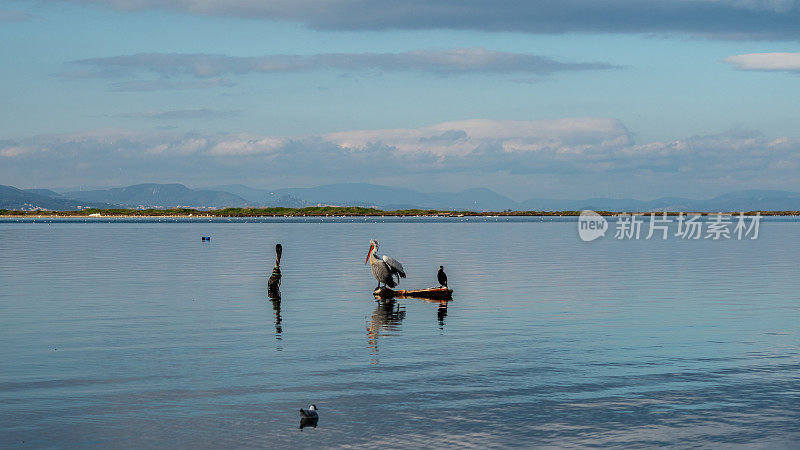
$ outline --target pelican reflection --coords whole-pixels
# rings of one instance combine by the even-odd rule
[[[377,364],[378,342],[378,337],[388,335],[395,331],[399,331],[401,323],[406,315],[405,307],[400,305],[394,300],[380,300],[376,302],[376,307],[372,314],[371,319],[367,327],[368,347],[371,351],[371,355],[373,359],[370,363]]]

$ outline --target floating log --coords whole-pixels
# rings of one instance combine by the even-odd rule
[[[438,300],[452,300],[452,295],[453,291],[444,287],[440,287],[414,290],[393,290],[386,287],[382,287],[377,289],[372,293],[375,297],[380,299],[403,298],[414,298]]]

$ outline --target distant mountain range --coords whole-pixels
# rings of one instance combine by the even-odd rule
[[[0,209],[19,210],[75,210],[93,207],[100,208],[113,208],[111,204],[80,201],[61,197],[58,193],[44,189],[21,190],[14,187],[8,186],[0,185]]]
[[[0,185],[0,209],[49,210],[72,210],[89,207],[102,208],[122,207],[127,208],[166,208],[183,207],[203,209],[207,208],[275,206],[294,207],[323,205],[375,207],[386,210],[405,209],[426,209],[492,211],[517,210],[549,211],[590,209],[595,210],[640,212],[661,211],[705,211],[800,210],[800,193],[784,191],[764,190],[739,191],[704,200],[669,197],[651,200],[595,198],[582,200],[533,199],[518,202],[485,188],[475,188],[457,192],[424,193],[410,189],[360,183],[333,184],[309,188],[257,189],[242,185],[229,185],[213,186],[203,189],[192,189],[180,184],[158,184],[150,183],[119,188],[61,192],[45,189],[21,189]]]
[[[476,188],[450,193],[445,192],[423,193],[410,189],[360,183],[347,183],[305,188],[297,188],[270,190],[260,190],[241,185],[214,186],[209,188],[234,193],[255,204],[287,206],[295,207],[313,205],[372,206],[387,210],[420,208],[429,209],[491,211],[517,210],[546,211],[579,210],[589,209],[594,210],[643,212],[658,211],[704,211],[800,210],[800,193],[774,190],[753,190],[739,191],[704,200],[673,197],[666,197],[648,201],[633,199],[594,198],[581,200],[532,199],[518,202],[486,188]]]
[[[331,205],[376,207],[386,210],[409,209],[418,208],[427,209],[474,210],[496,210],[515,209],[520,205],[511,199],[485,188],[476,188],[453,193],[440,192],[432,193],[422,193],[411,189],[385,186],[363,183],[345,183],[306,188],[290,188],[271,190],[254,189],[241,185],[231,185],[215,186],[208,188],[235,193],[255,204],[294,207],[314,205]]]
[[[176,207],[203,208],[239,207],[252,206],[250,202],[232,193],[220,191],[190,189],[181,184],[161,184],[149,183],[105,190],[73,191],[63,193],[62,197],[91,202],[101,202],[128,207],[139,208],[151,207],[156,208],[172,208]]]
[[[659,211],[674,212],[685,211],[714,212],[723,211],[788,210],[795,211],[800,210],[800,193],[784,191],[766,190],[746,190],[726,194],[705,200],[697,200],[675,197],[666,197],[648,201],[644,201],[633,199],[617,199],[597,198],[582,200],[559,200],[533,199],[522,202],[519,209],[524,210],[582,210],[586,209],[612,211],[647,212]]]

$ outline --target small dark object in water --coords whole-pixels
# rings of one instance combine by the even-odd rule
[[[271,298],[280,298],[280,294],[279,289],[281,281],[280,261],[282,253],[282,246],[279,242],[275,247],[276,253],[276,259],[274,268],[270,277],[268,281],[268,293]]]
[[[209,236],[202,236],[202,241],[210,241],[211,239],[211,237]]]
[[[318,416],[317,409],[316,405],[312,404],[309,408],[308,410],[303,410],[301,407],[300,412],[301,418],[312,419],[318,419]]]
[[[316,428],[318,423],[318,418],[301,418],[300,425],[299,427],[301,431],[306,427],[311,427]]]
[[[437,274],[438,282],[439,282],[441,286],[447,287],[447,277],[444,271],[443,270],[443,266],[440,266],[439,270]]]
[[[316,405],[312,404],[308,410],[300,409],[301,420],[300,427],[301,431],[305,426],[312,426],[316,429],[319,418]]]

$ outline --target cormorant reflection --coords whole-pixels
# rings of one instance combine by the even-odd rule
[[[444,320],[447,315],[448,307],[448,301],[443,301],[439,303],[437,310],[437,316],[439,324],[440,330],[443,330],[445,324],[445,320]]]
[[[301,418],[300,421],[299,429],[302,431],[304,427],[311,427],[316,428],[318,424],[318,418]]]
[[[437,317],[439,325],[440,330],[444,330],[445,320],[448,314],[448,305],[451,300],[437,300],[425,298],[418,298],[418,299],[428,303],[433,303],[437,304]]]
[[[370,322],[367,327],[368,347],[371,351],[372,358],[371,363],[377,364],[378,342],[378,336],[389,334],[386,332],[396,331],[400,329],[400,325],[406,314],[405,307],[399,305],[395,300],[390,299],[388,300],[380,300],[376,302],[376,307],[372,314]]]

